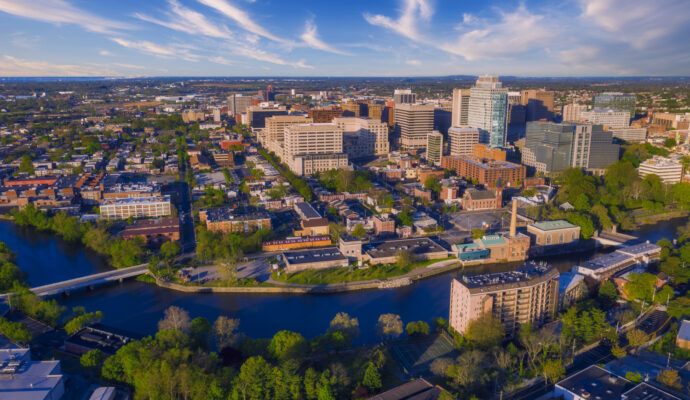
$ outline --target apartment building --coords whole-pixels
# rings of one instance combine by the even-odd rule
[[[562,118],[563,122],[579,122],[581,119],[581,113],[587,111],[588,106],[579,104],[568,104],[563,106],[562,111]]]
[[[526,170],[525,166],[505,161],[493,160],[469,156],[444,156],[441,165],[443,169],[449,169],[454,170],[462,177],[469,180],[474,180],[481,185],[496,186],[499,182],[505,186],[514,186],[521,183],[526,178]]]
[[[639,175],[643,178],[648,175],[654,174],[660,177],[663,183],[668,184],[677,183],[681,181],[683,173],[683,165],[677,161],[664,157],[658,156],[654,156],[651,158],[646,160],[639,165],[638,170]]]
[[[448,139],[450,151],[450,155],[454,156],[457,155],[472,155],[474,146],[479,143],[479,129],[477,128],[465,126],[453,126],[448,129]]]
[[[312,119],[314,123],[331,123],[335,117],[339,117],[343,115],[343,109],[339,107],[334,107],[331,106],[327,107],[319,107],[313,108],[308,110],[308,117]]]
[[[334,124],[343,131],[344,150],[351,159],[372,155],[386,155],[390,151],[389,147],[388,128],[387,124],[382,122],[378,119],[363,117],[338,117],[333,119]]]
[[[233,94],[227,97],[228,115],[233,116],[241,114],[247,111],[248,108],[252,106],[252,97],[239,94]]]
[[[460,333],[465,334],[471,322],[490,313],[504,324],[505,334],[510,337],[514,335],[520,325],[530,323],[536,328],[553,319],[557,310],[559,273],[555,267],[544,263],[538,263],[530,261],[512,271],[498,273],[469,276],[465,275],[452,281],[451,288],[449,321],[452,328]]]
[[[201,222],[206,224],[206,228],[210,231],[228,233],[245,233],[263,229],[266,230],[271,230],[271,220],[269,214],[264,212],[248,213],[241,214],[237,213],[235,209],[228,207],[219,207],[217,208],[205,209],[199,211],[199,218]]]
[[[106,199],[101,202],[100,209],[101,218],[109,220],[126,219],[131,217],[136,218],[150,217],[152,218],[169,216],[172,212],[172,206],[170,196],[167,195],[163,196],[157,196],[133,198],[120,198]]]
[[[453,96],[452,111],[451,126],[455,127],[460,126],[467,126],[468,124],[469,105],[470,95],[470,89],[461,89],[457,88],[453,90]]]
[[[553,117],[555,94],[553,91],[541,90],[535,90],[523,90],[521,93],[521,105],[526,107],[526,121],[536,121],[544,119],[549,120]]]
[[[593,108],[610,108],[619,111],[628,112],[628,118],[632,118],[635,116],[636,98],[636,94],[625,94],[617,92],[605,92],[594,97]]]
[[[416,94],[411,91],[411,89],[395,89],[393,97],[393,101],[394,101],[396,105],[401,104],[414,104],[416,101]]]
[[[263,136],[266,140],[273,141],[283,141],[286,128],[289,126],[297,124],[308,124],[314,122],[311,118],[301,115],[279,115],[266,118],[265,122],[266,128]]]
[[[418,105],[405,103],[401,104],[395,103],[395,115],[396,131],[400,138],[401,147],[408,149],[425,149],[426,145],[427,135],[433,131],[434,117],[434,106],[431,104]]]

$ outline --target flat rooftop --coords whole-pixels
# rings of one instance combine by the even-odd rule
[[[496,273],[476,275],[472,276],[463,275],[459,280],[463,285],[470,289],[479,289],[495,287],[497,289],[506,289],[523,286],[536,278],[544,277],[552,274],[554,278],[558,276],[558,271],[552,265],[542,262],[538,263],[530,261],[515,269],[517,270]]]
[[[419,378],[393,388],[387,391],[374,396],[368,399],[371,400],[432,400],[437,398],[441,393],[441,389],[422,378]]]
[[[371,243],[363,245],[363,251],[371,257],[374,258],[394,257],[400,250],[409,250],[414,254],[420,254],[440,252],[446,252],[445,249],[429,238],[413,238],[411,239],[400,239]]]
[[[289,264],[304,264],[318,262],[341,261],[346,262],[349,260],[340,251],[340,250],[334,247],[328,247],[328,248],[309,250],[294,251],[284,252],[283,255]]]
[[[598,366],[593,365],[557,383],[556,385],[573,393],[577,396],[584,398],[603,400],[620,400],[622,395],[634,387],[633,383],[625,379],[611,373]]]
[[[653,243],[642,243],[633,245],[621,247],[617,251],[625,254],[636,255],[640,255],[652,253],[661,250],[661,247]]]
[[[321,218],[321,216],[313,207],[310,203],[304,202],[298,202],[294,204],[296,205],[295,206],[302,215],[303,215],[305,219],[314,219]]]
[[[613,252],[582,263],[579,267],[592,270],[600,270],[610,268],[620,264],[632,258],[631,256],[617,251]]]
[[[155,196],[132,198],[125,198],[107,199],[102,201],[101,205],[129,205],[146,204],[163,202],[167,202],[169,203],[171,199],[169,195],[162,196]]]
[[[679,398],[659,389],[644,382],[642,382],[627,392],[623,394],[623,399],[626,400],[681,400]]]
[[[552,221],[543,221],[537,222],[532,225],[533,227],[543,231],[550,231],[554,230],[567,229],[576,228],[577,226],[568,222],[564,220],[554,220]]]

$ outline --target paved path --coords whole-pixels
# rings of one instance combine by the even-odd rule
[[[357,281],[319,285],[313,285],[289,283],[273,280],[272,277],[267,280],[268,283],[291,287],[312,288],[316,286],[321,287],[340,287],[357,284],[363,284],[381,282],[388,280],[394,280],[407,278],[412,279],[421,274],[427,273],[440,268],[446,267],[452,264],[459,264],[458,259],[452,259],[450,260],[444,260],[430,265],[426,267],[416,268],[406,274],[384,279],[377,279]]]

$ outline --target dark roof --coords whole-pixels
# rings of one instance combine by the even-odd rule
[[[326,218],[317,218],[315,219],[303,220],[302,223],[303,227],[310,227],[327,226],[328,224],[328,219]]]
[[[621,400],[622,394],[633,388],[634,384],[626,379],[620,377],[607,371],[600,367],[593,365],[557,383],[558,386],[578,396],[601,400]],[[584,395],[586,392],[589,396]]]
[[[368,400],[435,400],[438,398],[442,391],[439,387],[433,385],[424,379],[420,378],[403,384],[372,397]]]
[[[497,290],[527,286],[535,282],[540,282],[545,280],[558,278],[559,274],[557,269],[548,263],[528,261],[516,269],[517,270],[488,274],[474,275],[472,276],[464,275],[457,280],[473,292]]]
[[[299,202],[295,203],[295,207],[297,207],[302,215],[303,215],[305,219],[316,219],[321,218],[321,216],[313,207],[310,203],[304,202]]]
[[[494,199],[496,198],[496,193],[492,190],[485,190],[469,189],[465,192],[469,195],[470,195],[473,200],[477,200]]]
[[[425,254],[430,253],[445,252],[445,249],[432,240],[426,237],[421,238],[397,239],[365,244],[362,249],[373,258],[377,258],[390,257],[396,255],[399,250],[409,250],[414,254]]]
[[[67,338],[64,342],[92,349],[99,349],[105,353],[112,355],[121,347],[132,340],[141,339],[141,335],[128,332],[116,328],[110,327],[100,324],[93,324],[93,325],[85,327]]]
[[[334,247],[330,247],[311,250],[293,251],[285,252],[283,254],[289,264],[304,264],[317,262],[340,261],[346,262],[348,260],[340,251],[340,250]]]
[[[678,397],[674,396],[648,384],[643,382],[633,388],[629,391],[623,394],[623,399],[626,400],[680,400]]]

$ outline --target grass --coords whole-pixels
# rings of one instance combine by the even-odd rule
[[[426,267],[437,262],[456,259],[453,257],[440,259],[420,261],[405,268],[401,268],[395,264],[377,265],[361,269],[356,267],[342,268],[334,268],[319,270],[315,270],[311,269],[288,274],[277,275],[277,273],[273,273],[273,279],[277,281],[296,284],[319,285],[361,281],[390,278],[403,275],[417,268]]]

